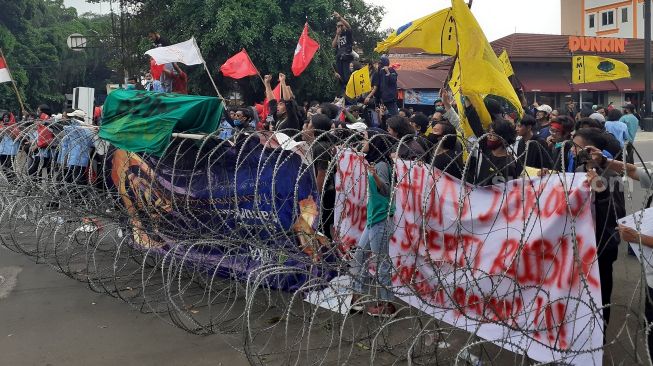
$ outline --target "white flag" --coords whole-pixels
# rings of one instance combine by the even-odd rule
[[[150,55],[159,65],[169,63],[178,62],[187,65],[195,65],[204,63],[201,53],[193,36],[190,40],[180,43],[165,47],[160,47],[149,50],[144,54]]]
[[[7,82],[11,81],[12,79],[5,61],[4,58],[0,57],[0,83]]]

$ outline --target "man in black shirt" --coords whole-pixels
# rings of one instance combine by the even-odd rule
[[[170,45],[170,42],[166,39],[162,37],[159,33],[154,31],[150,31],[148,34],[148,38],[153,42],[154,47],[165,47]]]
[[[352,52],[353,40],[351,26],[339,13],[334,12],[333,15],[338,21],[337,23],[336,34],[332,42],[332,46],[336,51],[336,71],[341,87],[341,91],[344,91],[350,77],[351,73],[349,66],[351,61],[353,60]]]
[[[397,95],[397,83],[398,75],[395,69],[390,66],[390,61],[387,55],[382,55],[379,63],[378,78],[379,94],[381,103],[385,106],[388,112],[388,116],[391,117],[398,114]]]
[[[516,152],[517,158],[521,165],[540,169],[545,168],[549,169],[552,168],[552,160],[550,156],[545,142],[538,138],[535,129],[536,129],[537,121],[531,115],[525,115],[523,119],[517,124],[517,133],[521,138],[518,142]]]
[[[572,153],[575,158],[575,172],[588,172],[588,178],[591,182],[591,186],[594,192],[594,205],[596,241],[598,252],[597,256],[601,283],[602,302],[604,306],[603,313],[606,326],[610,319],[610,312],[611,296],[613,285],[613,263],[618,259],[618,247],[621,241],[617,228],[618,224],[617,219],[626,216],[624,193],[624,188],[621,182],[622,178],[615,172],[603,168],[591,158],[586,148],[590,146],[601,151],[606,150],[606,141],[601,130],[593,128],[583,128],[575,132],[573,139]],[[606,181],[593,181],[600,176]]]
[[[447,122],[442,121],[433,126],[433,131],[429,138],[436,148],[435,155],[433,159],[433,166],[438,169],[445,172],[458,179],[462,179],[463,164],[462,159],[462,153],[456,153],[457,136],[457,132],[454,126]]]

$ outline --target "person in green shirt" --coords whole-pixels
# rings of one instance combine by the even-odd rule
[[[357,244],[351,264],[351,272],[354,278],[353,285],[354,295],[352,301],[352,309],[356,311],[362,311],[364,307],[361,301],[364,285],[377,285],[377,291],[380,301],[367,307],[366,311],[370,316],[385,317],[390,317],[397,312],[392,302],[393,294],[391,287],[391,275],[392,265],[389,253],[389,241],[394,229],[394,204],[391,199],[392,161],[390,157],[394,143],[393,138],[385,133],[377,132],[370,138],[365,130],[362,152],[366,153],[365,159],[368,163],[367,221],[366,226]],[[372,279],[368,270],[370,261],[374,261],[376,269],[376,276]]]

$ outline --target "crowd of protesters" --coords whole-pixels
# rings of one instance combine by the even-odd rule
[[[333,213],[336,194],[334,180],[336,145],[346,144],[364,154],[368,165],[367,225],[354,253],[351,268],[354,279],[353,307],[375,316],[392,316],[396,311],[390,286],[391,263],[388,253],[389,238],[394,229],[392,199],[393,158],[420,161],[471,184],[483,186],[499,184],[518,178],[528,171],[525,167],[563,172],[586,172],[595,190],[596,234],[603,304],[610,304],[612,288],[612,265],[617,258],[620,239],[617,219],[625,216],[624,190],[601,186],[598,179],[620,174],[610,163],[622,160],[633,163],[633,145],[639,124],[635,106],[625,105],[622,112],[613,106],[606,108],[599,106],[578,111],[571,105],[563,114],[545,104],[522,105],[526,114],[519,119],[499,101],[487,98],[485,104],[492,121],[482,121],[477,110],[465,98],[463,105],[455,105],[451,95],[443,89],[431,115],[397,107],[397,74],[386,55],[368,62],[373,90],[355,99],[339,97],[329,102],[313,101],[299,104],[284,74],[264,76],[265,100],[253,106],[245,105],[225,110],[219,128],[219,137],[224,140],[259,131],[282,132],[295,140],[309,142],[322,211],[320,231],[330,238],[335,238]],[[21,148],[30,154],[28,174],[37,175],[57,164],[66,182],[85,185],[91,153],[94,147],[93,128],[83,111],[68,111],[56,117],[45,104],[36,114],[23,116],[23,120],[34,124],[35,128],[22,140],[12,129],[16,119],[8,113],[3,116],[2,127],[6,131],[0,142],[0,163],[10,181],[15,178],[15,156]],[[343,91],[351,73],[363,66],[353,51],[351,26],[340,14],[334,14],[337,20],[337,30],[332,43],[336,53],[335,73]],[[136,79],[129,79],[127,88],[140,88],[160,92],[186,92],[187,77],[177,64],[156,65],[145,77],[145,85]],[[365,302],[363,288],[372,281],[379,282],[379,301]],[[473,140],[462,138],[461,113],[477,137]],[[149,37],[156,46],[167,46],[169,42],[153,31]],[[370,278],[366,268],[369,260],[376,260],[377,276]],[[610,308],[606,307],[603,312],[606,323],[610,320]],[[271,85],[278,82],[278,95]],[[56,150],[51,144],[56,141],[60,144]]]

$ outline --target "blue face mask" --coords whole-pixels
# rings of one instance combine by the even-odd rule
[[[437,106],[435,109],[436,112],[444,113],[445,112],[445,108],[441,106]]]
[[[234,125],[238,127],[242,125],[242,124],[241,120],[237,119],[235,120],[234,121]]]

